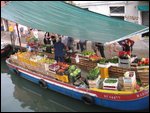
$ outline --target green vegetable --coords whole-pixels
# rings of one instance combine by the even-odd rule
[[[116,83],[117,81],[118,80],[108,79],[104,81],[106,82],[104,83]]]
[[[99,62],[100,64],[104,64],[108,61],[104,58],[100,60]]]
[[[81,54],[85,56],[88,55],[92,55],[96,53],[92,51],[88,51],[86,50],[81,53]]]
[[[97,68],[95,68],[89,71],[89,73],[87,77],[89,80],[94,80],[98,77],[99,73],[100,73],[99,68],[95,67]]]

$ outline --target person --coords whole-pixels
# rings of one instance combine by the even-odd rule
[[[59,62],[64,62],[64,57],[65,53],[64,49],[65,51],[65,45],[62,43],[60,38],[57,38],[56,43],[54,45],[54,49],[55,59],[57,62],[61,61]]]
[[[50,34],[49,32],[46,32],[44,36],[44,40],[43,40],[45,45],[47,45],[46,48],[46,52],[51,53],[52,53],[52,48],[53,44],[51,39]]]
[[[15,36],[14,31],[15,33],[14,28],[14,26],[10,24],[9,25],[8,29],[10,33],[10,35],[11,43],[13,47],[14,50],[15,42]]]
[[[67,45],[68,50],[74,52],[74,46],[73,48],[74,44],[73,46],[74,40],[72,37],[68,36],[68,40]]]
[[[126,39],[118,42],[122,47],[122,50],[125,51],[126,51],[130,48],[132,53],[133,49],[134,41],[130,39]],[[130,46],[129,48],[128,46],[129,42],[130,43],[129,47]]]
[[[105,58],[104,49],[104,44],[102,43],[97,43],[96,41],[95,45],[100,53],[101,55],[101,57]]]
[[[108,49],[110,57],[112,57],[114,51],[115,53],[120,51],[118,49],[117,47],[117,44],[119,43],[116,42],[112,44],[110,44],[108,45]]]
[[[125,39],[124,50],[126,53],[127,51],[127,54],[131,55],[131,53],[133,50],[134,41],[133,41],[129,39],[127,39],[126,41]]]
[[[10,24],[8,29],[9,29],[10,34],[11,42],[13,45],[14,35],[14,29],[12,25]]]
[[[46,32],[44,36],[44,40],[43,41],[45,45],[47,44],[51,44],[50,33],[48,32]]]
[[[57,36],[53,34],[50,36],[53,44],[57,43],[56,42],[56,38]]]
[[[86,40],[80,40],[79,43],[81,51],[81,52],[85,50],[86,50]]]

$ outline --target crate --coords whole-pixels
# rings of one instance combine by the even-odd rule
[[[129,71],[125,73],[127,75],[123,77],[124,89],[124,90],[129,91],[127,90],[132,90],[133,91],[135,89],[136,85],[136,73],[133,71]],[[132,76],[129,75],[132,74]]]
[[[103,82],[103,89],[110,90],[117,90],[118,82],[118,78],[105,78]],[[105,81],[109,79],[112,80],[116,80],[116,83],[106,83]]]
[[[101,78],[108,78],[109,77],[109,73],[108,68],[106,68],[100,67],[100,72]]]
[[[69,79],[67,75],[63,75],[62,77],[62,81],[68,83],[69,81]]]
[[[127,68],[130,68],[131,59],[130,58],[128,59],[120,59],[119,57],[119,65],[118,63],[119,67]]]
[[[141,80],[143,86],[145,86],[149,84],[149,70],[137,70],[137,75],[138,75],[140,80]]]
[[[89,88],[98,88],[99,86],[100,80],[100,76],[97,76],[99,77],[94,80],[88,80]]]

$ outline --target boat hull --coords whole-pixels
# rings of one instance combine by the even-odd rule
[[[97,105],[106,107],[114,109],[123,110],[129,110],[131,111],[148,109],[149,107],[149,89],[145,91],[135,95],[137,98],[133,97],[134,95],[117,95],[104,93],[88,90],[84,90],[86,89],[76,87],[72,85],[68,84],[62,82],[47,78],[41,77],[39,77],[39,75],[33,72],[22,68],[14,65],[15,64],[8,63],[8,61],[7,60],[7,64],[11,70],[17,72],[18,75],[37,84],[39,84],[39,82],[41,79],[45,81],[48,89],[50,89],[60,93],[71,97],[79,100],[83,101],[83,97],[87,96],[87,95],[91,98],[87,98],[95,104]],[[128,100],[128,98],[131,96],[132,99]]]

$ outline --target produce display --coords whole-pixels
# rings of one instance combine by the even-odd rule
[[[138,65],[139,66],[148,66],[149,64],[149,58],[141,58],[143,59],[139,60]]]
[[[60,69],[60,66],[57,64],[53,64],[49,65],[49,70],[52,71],[56,71]]]
[[[98,61],[102,58],[100,57],[95,54],[94,55],[90,55],[89,58],[91,61]]]
[[[90,70],[88,76],[86,77],[90,80],[95,80],[98,76],[100,73],[100,69],[97,67],[93,68],[95,69]]]
[[[132,57],[126,52],[122,51],[120,52],[119,53],[119,58],[122,59],[128,59]]]
[[[102,64],[106,64],[107,62],[108,61],[104,58],[102,59],[100,59],[99,63]]]
[[[101,64],[105,64],[110,62],[111,63],[118,63],[119,61],[118,57],[116,56],[114,57],[113,57],[110,59],[106,59],[104,58],[100,59],[99,63]]]
[[[60,69],[64,69],[64,70],[69,68],[69,65],[67,63],[61,62],[56,63],[62,68]]]
[[[23,62],[29,64],[30,67],[27,69],[32,68],[32,66],[33,62],[37,64],[41,64],[38,66],[42,66],[45,68],[39,67],[42,69],[46,68],[46,64],[48,68],[43,71],[49,72],[53,71],[54,73],[55,71],[54,76],[56,76],[57,80],[59,80],[63,82],[76,84],[76,86],[80,86],[85,87],[83,82],[82,86],[81,84],[83,81],[78,78],[81,78],[81,69],[79,68],[75,65],[69,65],[66,63],[62,62],[58,62],[58,63],[53,59],[48,58],[44,53],[28,52],[19,52],[13,55],[16,57],[10,57],[13,58],[18,58],[18,61]],[[96,67],[92,69],[91,69],[85,78],[88,79],[88,83],[90,81],[96,81],[99,76],[100,82],[101,81],[102,81],[102,85],[101,89],[118,90],[119,81],[120,82],[118,78],[107,78],[110,76],[103,78],[102,75],[103,75],[102,72],[104,71],[100,70],[103,68]],[[98,56],[93,52],[87,51],[82,52],[84,56],[88,55],[90,60],[95,61],[99,61],[100,64],[113,63],[118,63],[119,58],[125,59],[129,59],[130,57],[129,55],[125,54],[123,54],[118,57],[116,56],[109,59],[101,58]],[[124,85],[124,89],[122,90],[130,90],[134,89],[138,91],[139,90],[141,86],[137,86],[142,84],[140,82],[140,79],[137,83],[139,84],[136,84],[135,71],[133,74],[133,72],[127,73],[127,71],[124,75],[122,82]],[[137,66],[148,66],[149,64],[149,58],[137,58],[131,63],[135,63],[139,65]],[[96,86],[101,83],[97,82],[97,84],[92,86],[92,83],[88,86],[96,88],[101,88]],[[101,76],[98,75],[100,75],[100,71],[101,72]],[[106,70],[104,73],[106,74]],[[134,79],[134,80],[131,79],[135,78]],[[130,88],[128,87],[129,85],[130,87]],[[28,66],[23,66],[26,67]],[[39,72],[38,70],[37,72]],[[133,85],[134,83],[134,87]],[[19,65],[19,62],[18,63]],[[136,88],[135,86],[136,85]]]
[[[70,66],[69,66],[68,70],[65,71],[64,74],[69,76],[71,83],[74,83],[77,79],[81,77],[81,69],[79,69],[76,65],[72,65]]]
[[[94,53],[96,52],[86,50],[80,53],[84,56],[88,56],[96,54]]]
[[[149,58],[137,58],[131,63],[134,63],[138,65],[139,66],[149,66]]]
[[[114,63],[118,63],[119,61],[118,57],[114,56],[116,57],[112,57],[112,58],[107,60],[106,62]]]

